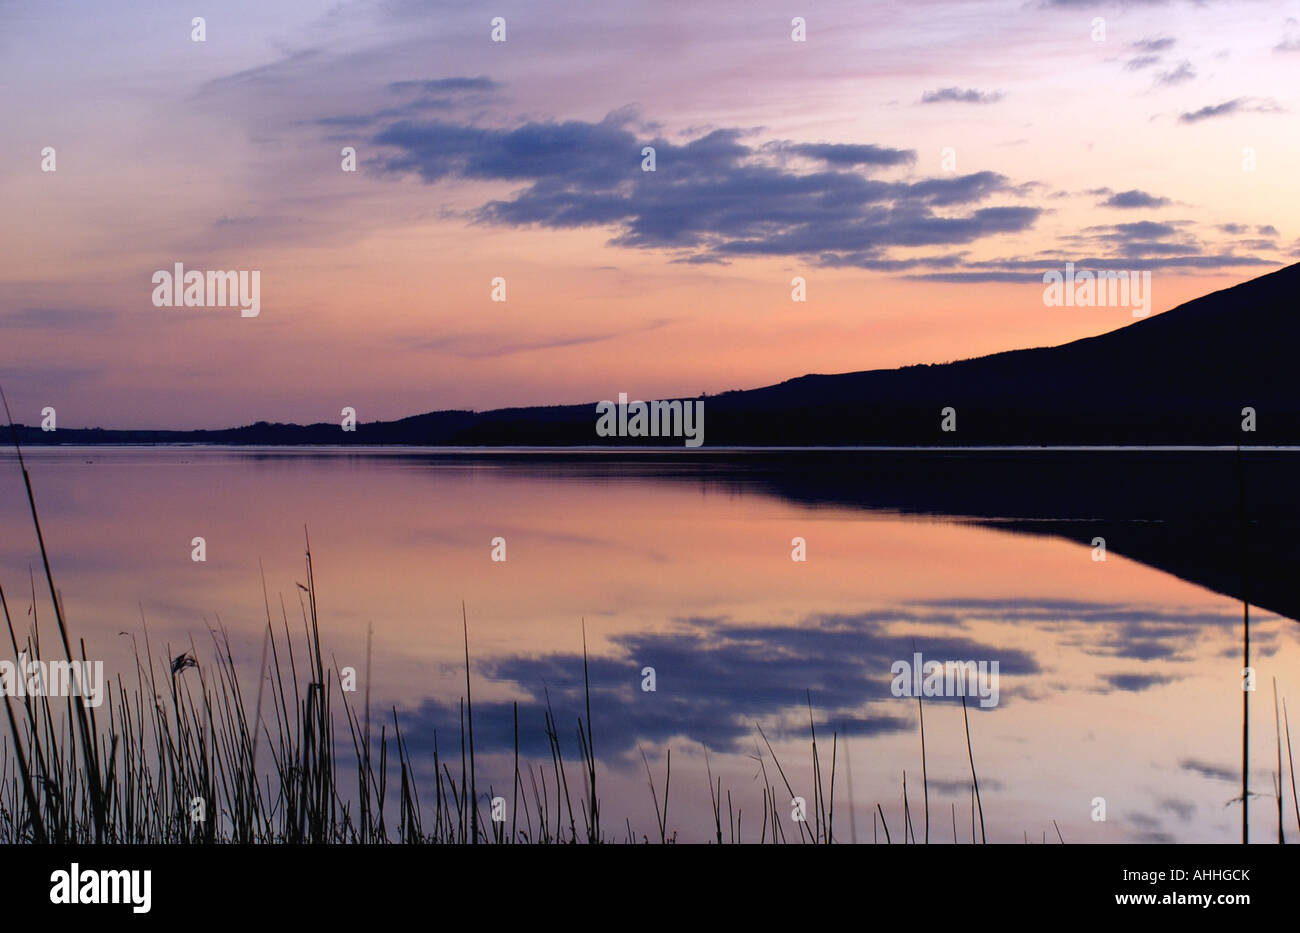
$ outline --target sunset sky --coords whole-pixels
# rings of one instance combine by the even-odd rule
[[[0,205],[0,376],[18,421],[33,425],[53,405],[61,427],[219,427],[261,420],[332,421],[348,405],[365,421],[439,409],[676,396],[763,385],[795,376],[942,361],[1093,335],[1132,322],[1129,310],[1044,306],[1042,274],[1067,263],[1152,272],[1154,312],[1300,260],[1300,2],[1183,3],[953,2],[466,3],[368,2],[0,2]],[[189,269],[261,271],[261,315],[242,319],[237,308],[154,308],[151,275],[181,262]],[[808,301],[791,301],[791,277],[806,277]],[[342,147],[356,147],[358,171],[341,171]],[[508,301],[490,301],[493,277],[506,278]],[[192,17],[206,17],[206,42],[192,42]],[[656,172],[642,172],[641,149],[656,147]],[[492,17],[505,17],[506,42],[491,41]],[[807,41],[791,41],[792,18],[806,19]],[[44,148],[55,148],[57,171],[41,171]]]

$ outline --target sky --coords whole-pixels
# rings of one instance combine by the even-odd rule
[[[1133,322],[1130,309],[1046,305],[1042,274],[1066,265],[1151,273],[1153,313],[1300,260],[1300,2],[856,2],[558,3],[314,2],[36,2],[0,0],[0,205],[0,377],[18,422],[38,424],[43,407],[56,407],[59,427],[221,427],[258,421],[330,421],[349,405],[363,422],[437,409],[670,397],[759,386],[802,375],[938,362],[1094,335]],[[155,307],[153,275],[182,263],[186,269],[257,271],[261,313],[245,318],[236,307]],[[343,171],[343,147],[356,150],[356,171]],[[791,300],[793,278],[805,280],[806,301]],[[505,20],[505,41],[493,41],[493,17]],[[655,149],[655,171],[643,171],[645,146]],[[505,301],[492,301],[495,278],[505,279]]]

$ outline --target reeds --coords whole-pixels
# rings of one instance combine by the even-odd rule
[[[308,548],[301,594],[301,628],[296,636],[282,601],[280,619],[266,624],[257,706],[249,705],[227,631],[213,628],[211,652],[199,652],[193,644],[152,652],[148,624],[143,621],[143,645],[136,641],[134,683],[113,682],[101,710],[107,717],[106,728],[83,741],[73,711],[58,708],[64,699],[37,694],[4,701],[9,730],[0,747],[0,842],[109,843],[595,843],[615,841],[603,832],[597,786],[598,767],[584,644],[584,715],[578,717],[576,735],[582,774],[574,787],[568,742],[549,703],[544,716],[550,761],[528,762],[520,757],[518,707],[514,707],[514,745],[508,819],[483,818],[497,792],[478,793],[481,774],[469,665],[467,616],[462,618],[467,667],[466,696],[460,705],[459,762],[446,760],[434,732],[432,774],[421,774],[403,733],[397,709],[372,742],[369,716],[353,707],[335,668],[324,665],[315,578]],[[658,843],[677,838],[669,823],[672,758],[669,750],[661,780],[651,777]],[[14,652],[40,660],[39,627],[21,640],[2,590],[0,599]],[[728,790],[727,813],[730,841],[740,841],[743,812],[735,812]],[[81,754],[92,748],[96,770],[90,770]],[[350,754],[342,767],[337,753],[350,743]],[[335,735],[339,718],[346,724],[347,737]],[[638,840],[629,823],[625,841]],[[718,782],[718,821],[723,787]]]
[[[76,713],[82,699],[30,695],[4,701],[9,732],[0,745],[0,842],[105,843],[391,843],[475,844],[676,842],[677,832],[670,826],[671,748],[658,774],[642,751],[655,817],[653,834],[637,834],[628,820],[614,839],[602,827],[587,650],[583,634],[583,714],[576,721],[576,747],[581,764],[577,787],[570,781],[573,759],[548,695],[544,723],[550,762],[520,757],[518,704],[513,705],[513,757],[508,816],[497,813],[493,785],[481,795],[466,611],[462,608],[466,690],[459,707],[458,762],[447,758],[434,731],[431,764],[414,760],[395,707],[372,738],[368,690],[356,710],[335,665],[325,665],[312,553],[307,539],[297,635],[281,598],[279,620],[267,613],[256,690],[249,694],[225,627],[211,627],[211,648],[203,653],[193,643],[154,650],[148,622],[141,614],[142,640],[134,637],[135,677],[107,684],[100,731],[88,706],[89,733],[82,733]],[[756,724],[762,819],[757,842],[838,842],[834,821],[839,734],[832,731],[828,769],[809,693],[808,724],[812,756],[808,798],[803,815],[791,777],[761,725]],[[705,749],[713,821],[711,842],[743,842],[743,811],[713,772]],[[21,639],[2,589],[0,600],[14,653],[41,659],[37,603],[32,603],[33,629]],[[904,841],[919,841],[913,829],[904,773]],[[882,808],[876,806],[885,840],[893,841]],[[923,778],[928,842],[928,779],[923,761]],[[493,807],[492,819],[483,819],[483,804]],[[347,736],[335,734],[341,717]]]

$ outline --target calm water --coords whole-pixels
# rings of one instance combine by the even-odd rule
[[[130,637],[146,619],[154,644],[209,653],[211,626],[225,625],[251,681],[256,680],[264,618],[260,560],[278,620],[280,596],[297,626],[305,524],[309,528],[325,642],[337,665],[365,670],[367,629],[373,627],[371,708],[397,707],[414,750],[456,742],[456,702],[463,693],[461,603],[468,610],[478,747],[499,787],[509,785],[510,702],[519,701],[524,751],[545,756],[541,719],[548,691],[572,758],[581,699],[581,620],[592,656],[593,708],[605,821],[650,833],[655,819],[638,746],[660,772],[670,746],[673,768],[669,821],[683,839],[703,839],[713,831],[704,755],[745,814],[744,836],[755,836],[759,812],[756,722],[770,737],[796,793],[812,797],[806,690],[810,692],[827,770],[831,730],[839,730],[835,817],[838,838],[872,841],[874,806],[881,804],[896,842],[901,834],[904,769],[916,833],[922,832],[917,701],[891,695],[890,664],[919,650],[927,658],[999,661],[1000,705],[970,715],[989,841],[1054,840],[1053,819],[1068,842],[1240,840],[1241,602],[1111,551],[1102,563],[1080,542],[977,517],[835,504],[781,492],[782,482],[729,467],[684,470],[677,459],[631,465],[593,454],[586,460],[346,451],[249,451],[177,448],[36,450],[27,455],[55,574],[72,626],[111,673],[134,676]],[[1275,839],[1273,677],[1285,697],[1300,698],[1296,623],[1264,610],[1251,610],[1258,689],[1252,700],[1252,787],[1252,838]],[[955,803],[958,835],[970,840],[970,780],[960,704],[934,699],[925,706],[932,840],[950,841]],[[29,569],[40,567],[17,464],[0,456],[0,580],[18,623],[30,625]],[[195,536],[206,538],[207,562],[190,560]],[[807,562],[790,559],[795,536],[807,540]],[[645,666],[656,669],[657,691],[640,689]],[[1096,797],[1106,799],[1106,822],[1091,819]],[[506,541],[506,561],[490,559],[497,536]],[[38,584],[38,612],[50,614]]]

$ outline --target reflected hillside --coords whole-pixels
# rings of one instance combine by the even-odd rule
[[[1286,617],[1300,620],[1300,592],[1294,584],[1295,568],[1300,565],[1300,495],[1294,478],[1300,451],[1228,448],[1212,450],[754,451],[662,456],[646,454],[599,458],[564,455],[490,458],[498,465],[515,461],[535,474],[548,464],[555,474],[593,479],[632,476],[667,482],[695,482],[726,488],[759,490],[799,503],[958,517],[1012,532],[1063,537],[1090,548],[1095,537],[1104,537],[1108,552],[1128,557],[1233,598],[1242,599],[1246,579],[1251,603]]]
[[[981,519],[1009,531],[1064,537],[1091,548],[1095,537],[1103,537],[1109,550],[1236,599],[1249,595],[1251,603],[1293,619],[1300,619],[1300,595],[1293,581],[1300,562],[1300,497],[1295,484],[1296,451],[1114,451],[938,454],[876,454],[822,470],[798,470],[788,480],[776,475],[763,483],[782,496],[805,502],[827,501],[910,512],[939,513]]]

